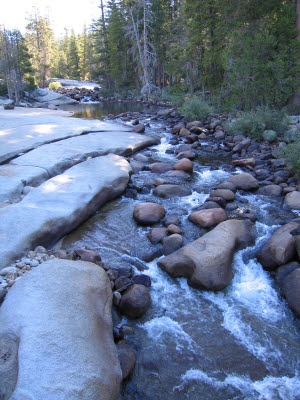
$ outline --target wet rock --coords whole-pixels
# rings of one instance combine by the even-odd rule
[[[299,225],[292,222],[287,224],[276,230],[269,240],[264,244],[257,254],[257,258],[264,268],[268,270],[272,270],[291,261],[295,255],[296,251],[295,244],[295,239],[292,234],[298,231]]]
[[[169,163],[157,162],[158,163],[153,163],[150,167],[151,172],[154,173],[160,174],[164,173],[173,169],[173,165]]]
[[[192,127],[199,127],[203,124],[202,123],[201,121],[191,121],[193,122],[189,122],[186,127],[186,128],[190,130]]]
[[[262,188],[259,188],[257,193],[262,195],[269,196],[280,196],[282,193],[282,187],[278,185],[275,185],[271,184],[273,185],[268,185]]]
[[[170,275],[173,277],[179,277],[183,276],[188,278],[188,282],[191,286],[206,290],[213,290],[215,291],[224,289],[230,282],[233,277],[232,264],[234,252],[249,245],[252,240],[249,223],[239,220],[229,220],[219,224],[218,226],[195,241],[190,243],[172,254],[158,261],[158,265]]]
[[[228,182],[224,182],[216,187],[218,188],[216,189],[225,189],[230,190],[235,193],[237,189],[236,189],[235,185],[231,182],[226,181]]]
[[[134,160],[145,163],[147,163],[149,159],[148,158],[148,157],[144,155],[139,153],[140,154],[136,154],[133,156]]]
[[[137,198],[137,194],[138,194],[137,190],[129,188],[128,190],[127,188],[124,194],[124,196],[128,198],[135,199]]]
[[[166,176],[180,179],[185,180],[190,180],[191,178],[190,174],[189,174],[186,172],[179,170],[173,170],[165,173]]]
[[[168,109],[161,109],[157,111],[157,116],[160,117],[166,117],[170,116],[170,115],[172,112],[172,110]]]
[[[211,200],[207,201],[200,207],[201,211],[203,209],[207,209],[222,208],[219,204],[213,201],[209,201]]]
[[[155,203],[146,202],[144,203],[140,203],[135,206],[133,214],[133,218],[137,221],[136,222],[142,225],[152,225],[160,221],[165,215],[165,211],[164,207],[160,205]]]
[[[181,234],[184,232],[181,229],[181,228],[174,224],[170,224],[167,229],[168,231],[168,233],[173,234]]]
[[[120,292],[115,291],[114,293],[113,291],[113,305],[116,307],[118,307],[120,303],[122,296]]]
[[[237,189],[242,190],[248,191],[258,189],[259,185],[257,181],[251,174],[247,173],[241,173],[243,174],[238,174],[230,177],[228,181],[234,184]]]
[[[145,132],[145,125],[143,124],[140,124],[136,125],[133,129],[133,131],[140,134]]]
[[[183,128],[180,129],[179,134],[180,136],[185,137],[190,135],[190,131],[187,129],[183,127]]]
[[[122,277],[117,278],[114,283],[114,286],[116,290],[118,290],[122,288],[131,284],[131,280],[128,278],[124,276],[120,276]]]
[[[166,198],[175,197],[183,197],[191,195],[192,192],[191,189],[181,185],[165,184],[166,185],[161,185],[155,188],[153,192],[154,195],[160,197]]]
[[[129,345],[125,344],[118,344],[117,346],[117,350],[120,364],[122,372],[122,379],[124,380],[128,378],[132,372],[135,366],[136,360],[136,354],[135,352]]]
[[[134,330],[130,325],[124,324],[120,327],[120,332],[123,337],[125,337],[129,335],[133,335],[134,334]]]
[[[130,163],[130,165],[132,169],[134,174],[136,174],[144,170],[145,168],[145,167],[144,163],[133,160],[131,160]]]
[[[118,266],[115,270],[117,272],[115,272],[118,277],[125,277],[129,278],[131,277],[133,273],[132,268],[130,265],[120,265],[122,266]]]
[[[157,244],[166,236],[168,232],[166,228],[158,227],[160,228],[155,228],[151,229],[147,236],[147,237],[152,244]]]
[[[49,255],[54,255],[54,257],[61,259],[69,259],[71,260],[73,256],[71,252],[71,254],[69,254],[64,250],[59,249],[57,250],[56,250],[49,252]]]
[[[248,158],[246,159],[241,159],[233,160],[232,163],[235,166],[246,167],[248,166],[255,167],[256,163],[256,162],[254,158]]]
[[[164,222],[164,226],[168,227],[168,226],[172,224],[179,225],[181,224],[181,222],[177,215],[172,215],[168,217]]]
[[[229,212],[236,210],[238,207],[239,206],[235,203],[229,203],[228,205],[227,203],[225,210]]]
[[[234,145],[233,151],[234,153],[238,153],[242,151],[243,149],[247,149],[251,143],[251,140],[249,139],[244,139],[235,146]]]
[[[208,228],[216,225],[226,220],[227,216],[225,211],[221,208],[214,208],[212,209],[204,209],[193,213],[188,217],[189,221],[199,226],[204,228]]]
[[[210,196],[213,197],[222,197],[224,200],[229,201],[233,201],[235,198],[235,194],[231,190],[225,189],[217,189],[213,191]]]
[[[76,248],[74,251],[75,254],[78,258],[79,259],[83,261],[88,261],[99,265],[102,261],[100,256],[96,251],[92,250],[85,249],[81,248]]]
[[[285,196],[284,203],[287,208],[290,209],[300,210],[300,191],[294,191],[289,193]]]
[[[207,140],[208,138],[208,136],[203,132],[199,135],[199,139],[202,140]]]
[[[184,151],[180,152],[177,156],[178,159],[184,159],[184,158],[192,160],[196,157],[196,153],[190,150],[186,151]]]
[[[147,288],[143,285],[138,284],[134,284],[127,289],[123,295],[120,303],[119,308],[120,312],[130,318],[139,318],[144,315],[150,306],[151,300],[150,295]]]
[[[283,265],[276,270],[276,280],[279,284],[281,287],[283,284],[283,282],[288,275],[295,270],[295,269],[300,268],[300,263],[296,262],[290,262],[289,264]]]
[[[183,158],[174,165],[174,170],[180,170],[189,173],[193,173],[193,165],[192,161],[187,158]]]
[[[1,287],[0,288],[0,304],[1,304],[5,297],[7,293],[7,290],[5,288]]]
[[[173,234],[163,239],[163,254],[166,255],[172,254],[174,252],[179,249],[183,246],[183,239],[181,235],[177,234]]]
[[[220,207],[225,208],[227,203],[226,202],[226,201],[223,197],[219,197],[210,195],[210,196],[207,200],[207,201],[211,201],[218,204]]]
[[[134,284],[139,284],[144,286],[148,288],[151,287],[151,279],[148,275],[142,274],[138,275],[136,275],[132,280]]]
[[[297,237],[296,235],[295,242],[296,250],[298,255],[299,261],[300,259],[300,235],[298,235]]]
[[[283,282],[283,292],[291,309],[294,311],[297,316],[300,316],[300,268],[297,268],[287,276]]]
[[[216,132],[215,135],[214,135],[217,140],[223,140],[225,138],[225,134],[224,132],[219,130],[219,131]]]

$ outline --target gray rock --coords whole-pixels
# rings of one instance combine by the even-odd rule
[[[121,371],[113,339],[111,310],[112,294],[109,281],[104,270],[88,262],[61,260],[56,259],[45,263],[18,280],[10,290],[0,309],[0,337],[16,337],[21,344],[18,350],[19,367],[17,384],[10,400],[31,399],[63,400],[67,399],[78,400],[93,399],[118,400],[121,377]],[[3,375],[0,373],[0,389],[2,386]]]
[[[139,124],[137,125],[133,128],[133,130],[134,132],[139,133],[144,133],[145,131],[145,125],[143,124]]]
[[[234,175],[229,178],[229,182],[230,182],[238,189],[248,191],[258,189],[259,185],[257,181],[251,174],[247,173],[244,173],[240,174]]]
[[[230,282],[233,277],[232,265],[233,257],[235,251],[249,245],[252,239],[249,227],[249,223],[239,220],[229,220],[221,223],[214,229],[195,241],[190,243],[172,254],[158,261],[158,265],[170,275],[173,277],[179,277],[183,276],[188,278],[188,282],[191,286],[206,290],[213,290],[215,291],[224,289]]]
[[[262,188],[259,188],[258,193],[266,196],[279,196],[282,194],[282,190],[283,190],[281,186],[277,185],[268,185]]]
[[[169,163],[157,162],[158,163],[153,163],[150,167],[151,172],[159,174],[164,173],[173,169],[173,165]]]
[[[139,284],[143,285],[148,288],[151,287],[151,280],[150,276],[143,274],[138,274],[140,275],[136,275],[132,280],[134,284]]]
[[[298,316],[300,316],[300,268],[297,268],[287,276],[285,280],[283,282],[283,291],[284,295],[286,298],[290,307],[295,313]]]
[[[172,253],[176,251],[182,247],[184,242],[182,236],[179,234],[173,234],[163,239],[163,254],[166,255],[172,254]]]
[[[187,129],[184,127],[180,129],[179,135],[183,137],[188,136],[189,136],[191,132]]]
[[[179,159],[181,159],[186,158],[191,160],[195,158],[196,157],[196,153],[190,150],[186,150],[188,151],[183,151],[178,154],[177,157]]]
[[[285,197],[284,202],[285,206],[290,209],[300,210],[300,191],[295,191],[288,193]]]
[[[97,264],[101,264],[102,260],[101,261],[101,256],[96,251],[88,249],[81,248],[78,248],[74,249],[74,252],[79,259],[83,261],[88,261]]]
[[[222,197],[224,200],[229,201],[233,201],[235,198],[235,194],[231,190],[225,189],[217,189],[213,191],[212,191],[210,196],[213,197]]]
[[[150,231],[147,235],[147,237],[152,244],[157,244],[166,236],[167,236],[168,231],[167,228],[159,227],[158,227],[150,230]]]
[[[268,270],[272,270],[278,267],[287,263],[292,260],[296,253],[295,240],[292,234],[298,230],[299,226],[297,223],[292,222],[287,224],[276,230],[269,240],[264,244],[257,254],[257,258],[264,268]]]
[[[157,111],[157,116],[162,117],[166,117],[171,116],[169,115],[173,112],[172,111],[171,109],[161,109]]]
[[[121,194],[124,190],[129,180],[130,166],[124,158],[112,155],[92,159],[71,168],[63,174],[49,180],[40,186],[34,189],[20,202],[5,208],[5,219],[1,219],[0,230],[1,241],[0,246],[0,268],[10,264],[38,244],[46,246],[53,244],[61,237],[68,233],[93,214],[105,203]]]
[[[276,281],[280,284],[278,285],[282,286],[285,279],[289,274],[295,270],[295,269],[300,268],[300,263],[296,262],[290,262],[289,264],[283,265],[276,270]]]
[[[15,335],[11,334],[3,334],[0,338],[0,398],[4,400],[10,399],[15,389],[17,383],[18,375],[18,353],[19,341]]]
[[[119,308],[120,312],[130,318],[139,318],[144,315],[150,306],[151,300],[149,292],[147,288],[143,285],[138,284],[134,284],[127,289],[123,295],[120,303]]]
[[[300,235],[298,235],[297,237],[296,235],[295,242],[296,250],[298,255],[299,261],[300,259]]]
[[[4,288],[0,286],[0,304],[1,304],[7,293],[7,290]],[[0,392],[1,394],[1,390]]]
[[[5,276],[9,274],[14,274],[18,272],[16,271],[18,271],[16,267],[7,267],[0,270],[0,275]]]
[[[160,197],[167,198],[179,196],[177,197],[183,197],[191,195],[192,191],[188,188],[184,186],[180,185],[164,184],[166,185],[161,185],[155,188],[153,192],[154,195]]]
[[[32,95],[35,101],[36,101],[43,104],[44,103],[55,106],[57,106],[65,104],[77,104],[77,101],[69,97],[55,92],[47,89],[44,89],[38,88]]]
[[[117,346],[117,350],[120,364],[122,372],[122,378],[123,380],[127,379],[133,370],[135,366],[136,360],[136,354],[133,348],[126,344],[118,344]]]
[[[174,170],[178,170],[183,171],[187,173],[193,173],[193,165],[192,161],[187,158],[182,158],[181,160],[177,162],[174,166]]]
[[[135,206],[133,214],[133,217],[139,224],[144,225],[152,225],[160,221],[165,215],[165,211],[164,207],[160,205],[155,203],[146,202],[144,203],[140,203]]]

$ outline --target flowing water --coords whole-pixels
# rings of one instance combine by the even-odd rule
[[[116,324],[128,323],[134,327],[135,334],[126,338],[128,343],[137,351],[137,362],[132,379],[122,386],[122,399],[151,400],[181,399],[200,400],[223,400],[227,399],[246,400],[300,400],[299,356],[300,352],[299,327],[285,300],[281,296],[275,281],[268,272],[264,271],[255,258],[256,251],[282,221],[288,220],[295,215],[281,211],[278,200],[251,194],[244,196],[237,194],[237,202],[241,210],[247,207],[259,217],[254,227],[256,240],[254,245],[236,253],[234,260],[235,277],[226,289],[218,293],[202,291],[190,288],[184,279],[173,279],[157,267],[157,257],[152,261],[155,248],[145,237],[151,228],[138,227],[131,217],[135,204],[141,201],[153,199],[165,207],[168,215],[177,215],[181,221],[185,244],[199,237],[205,232],[187,221],[188,214],[206,200],[209,191],[238,170],[233,170],[223,154],[221,166],[214,152],[207,152],[204,147],[201,160],[214,160],[208,165],[195,163],[195,172],[192,180],[183,184],[193,188],[192,196],[169,199],[154,198],[153,194],[139,194],[135,200],[122,197],[107,204],[78,229],[63,239],[61,247],[68,249],[80,246],[86,246],[98,250],[106,264],[112,267],[127,264],[133,265],[136,273],[143,271],[152,278],[151,294],[152,305],[143,318],[135,321],[115,316]],[[175,156],[168,151],[175,148],[169,144],[170,134],[164,133],[160,144],[142,152],[156,161],[175,161]],[[132,181],[138,186],[143,187],[152,182],[156,175],[144,171],[132,177]],[[160,123],[150,123],[156,133],[160,131]],[[202,189],[202,193],[195,192],[197,188]]]

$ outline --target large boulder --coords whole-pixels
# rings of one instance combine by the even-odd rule
[[[50,105],[59,106],[65,104],[73,104],[77,103],[77,101],[69,97],[55,92],[47,89],[44,89],[38,88],[33,94],[32,96],[35,101],[44,105]]]
[[[120,302],[119,307],[120,312],[130,318],[139,318],[143,316],[146,312],[150,306],[151,302],[150,295],[148,289],[144,285],[138,284],[134,284],[128,288],[124,293],[122,297]]]
[[[152,225],[160,221],[165,215],[165,211],[164,207],[155,203],[145,202],[143,203],[139,203],[135,206],[133,214],[134,219],[140,224],[143,225]]]
[[[188,196],[192,193],[191,189],[181,185],[165,184],[164,185],[160,185],[156,188],[154,189],[153,194],[156,196],[164,198],[177,197],[175,196],[181,197]]]
[[[217,291],[225,288],[233,278],[232,263],[235,251],[245,247],[251,243],[252,239],[249,222],[238,220],[228,220],[221,223],[215,228],[198,239],[190,243],[172,254],[161,259],[158,263],[159,267],[166,271],[171,277],[184,277],[188,278],[188,283],[192,286],[200,289]]]
[[[226,220],[227,216],[225,211],[221,208],[212,208],[208,209],[203,209],[199,211],[193,212],[188,218],[191,222],[199,226],[204,228],[208,228],[216,225]]]
[[[113,336],[111,309],[112,297],[110,282],[104,270],[97,265],[87,262],[55,259],[44,263],[18,280],[10,290],[0,310],[0,340],[3,347],[3,338],[9,338],[10,342],[7,346],[7,354],[11,353],[13,357],[0,358],[0,398],[14,400],[44,399],[51,400],[86,400],[91,399],[118,400],[121,377],[121,371]],[[8,376],[12,377],[9,388],[6,381]],[[18,366],[15,360],[17,351]],[[13,377],[17,375],[17,382]]]
[[[262,247],[257,254],[257,258],[258,260],[266,270],[272,270],[291,261],[296,254],[295,241],[293,234],[297,232],[299,225],[296,223],[291,222],[279,228],[275,232],[271,237]]]
[[[285,196],[284,202],[285,206],[290,209],[300,210],[300,192],[298,191],[294,191],[289,193]]]
[[[189,173],[193,173],[193,165],[192,161],[187,158],[182,158],[181,160],[177,162],[174,166],[174,170],[180,170]]]
[[[289,305],[291,308],[296,314],[296,315],[300,316],[300,268],[297,268],[287,276],[283,283],[283,293],[287,300]]]
[[[229,182],[231,182],[238,189],[248,191],[257,189],[259,186],[258,182],[251,174],[247,173],[244,173],[240,174],[234,175],[229,178]]]

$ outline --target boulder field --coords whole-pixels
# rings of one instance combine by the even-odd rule
[[[116,347],[114,343],[111,311],[112,301],[112,293],[110,281],[105,271],[100,267],[89,262],[56,259],[45,262],[22,278],[12,287],[0,309],[0,398],[4,400],[31,400],[36,399],[59,400],[86,400],[90,399],[119,400],[119,392],[122,375]]]

